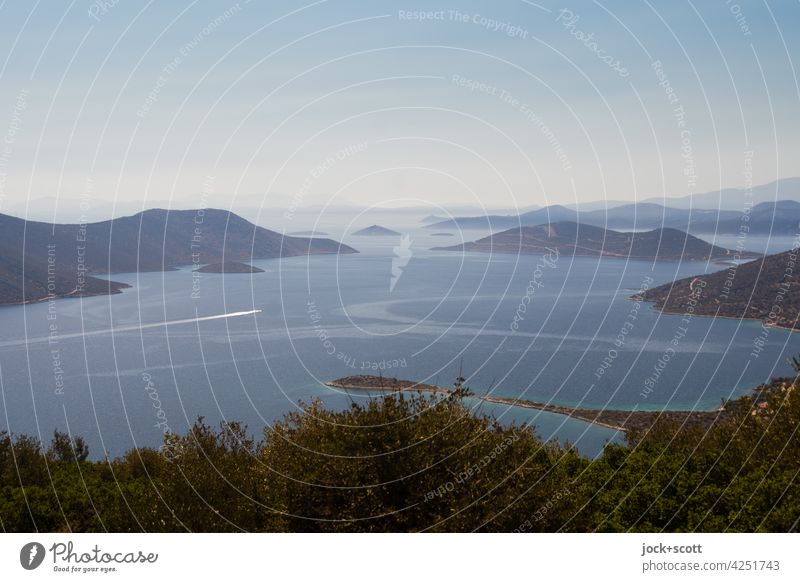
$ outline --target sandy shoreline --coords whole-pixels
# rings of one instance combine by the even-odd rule
[[[612,409],[592,409],[562,406],[529,400],[492,396],[482,396],[474,395],[476,399],[491,403],[539,410],[572,418],[613,430],[625,432],[630,429],[638,429],[647,428],[660,419],[670,420],[686,424],[708,426],[725,414],[723,410],[701,411],[671,410],[643,411]],[[391,391],[396,392],[409,391],[442,394],[450,394],[451,390],[442,387],[391,378],[363,375],[343,378],[325,383],[329,387],[342,389]]]
[[[763,326],[774,329],[778,329],[790,332],[800,332],[800,328],[794,328],[778,325],[771,325],[765,322],[765,320],[760,318],[744,317],[721,315],[707,314],[703,314],[695,312],[691,315],[695,317],[727,319],[742,321],[747,321],[758,322]],[[652,304],[651,309],[667,315],[684,315],[684,311],[673,311],[658,307],[655,305],[656,301],[652,300],[639,299],[643,302]],[[627,298],[632,301],[636,301],[635,295]]]

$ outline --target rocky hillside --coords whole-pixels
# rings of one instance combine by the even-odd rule
[[[800,283],[798,279],[797,250],[790,250],[707,275],[686,278],[648,290],[641,296],[644,300],[653,301],[656,308],[668,313],[684,313],[690,299],[696,298],[694,313],[704,315],[754,319],[762,320],[768,325],[798,330],[800,313]]]

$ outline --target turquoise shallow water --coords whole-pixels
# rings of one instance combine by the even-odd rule
[[[461,365],[474,392],[601,408],[712,408],[725,398],[739,395],[772,376],[790,373],[786,358],[800,351],[800,335],[771,329],[764,352],[752,357],[753,340],[762,332],[759,323],[696,317],[686,327],[679,316],[661,315],[643,304],[637,311],[628,297],[651,277],[653,285],[720,268],[716,265],[562,257],[549,267],[538,257],[449,253],[426,250],[444,240],[418,231],[407,248],[410,257],[391,288],[393,259],[397,262],[399,240],[392,238],[346,240],[363,251],[359,255],[301,258],[256,263],[267,272],[253,275],[205,275],[194,281],[191,271],[114,275],[134,287],[121,295],[0,309],[0,428],[49,438],[56,427],[87,436],[94,456],[115,455],[134,445],[158,446],[164,426],[182,433],[199,414],[214,424],[223,418],[245,421],[253,431],[316,397],[337,408],[369,394],[343,394],[322,385],[327,380],[359,373],[381,374],[443,385],[451,384]],[[500,420],[533,423],[543,437],[573,441],[585,454],[596,455],[607,440],[620,437],[613,431],[551,414],[497,405],[483,405]],[[669,357],[645,397],[645,384],[667,352]],[[255,310],[259,312],[218,319],[194,319]],[[618,339],[626,321],[632,322],[622,342]]]

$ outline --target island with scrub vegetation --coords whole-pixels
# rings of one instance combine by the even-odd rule
[[[747,263],[730,265],[727,269],[708,274],[689,277],[646,290],[632,298],[653,302],[655,308],[665,313],[680,314],[685,312],[691,300],[694,315],[699,315],[760,320],[764,326],[782,328],[794,331],[800,330],[800,279],[798,275],[798,249],[788,251],[763,257]]]

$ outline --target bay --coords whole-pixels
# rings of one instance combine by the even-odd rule
[[[165,428],[183,434],[199,415],[214,425],[222,420],[243,420],[254,433],[316,397],[336,409],[375,395],[334,390],[323,385],[326,381],[353,374],[378,374],[449,386],[462,368],[474,393],[594,408],[659,409],[710,409],[777,375],[790,375],[787,357],[800,352],[800,336],[771,329],[763,352],[753,356],[753,341],[762,334],[760,322],[694,317],[687,323],[679,316],[661,314],[628,298],[647,281],[654,286],[681,277],[719,270],[721,266],[699,262],[660,262],[562,256],[550,266],[541,257],[432,251],[430,247],[459,242],[459,237],[433,237],[429,231],[411,230],[410,242],[403,245],[398,237],[343,237],[362,252],[357,255],[304,257],[255,262],[265,273],[195,276],[188,268],[174,272],[113,275],[134,287],[119,295],[0,308],[0,429],[50,439],[55,428],[86,437],[94,458],[119,455],[133,446],[159,446]],[[623,438],[614,431],[550,413],[471,401],[467,403],[506,422],[532,423],[543,438],[573,442],[585,455],[596,456],[606,442]],[[777,251],[792,245],[790,240],[763,242],[752,236],[748,243]]]

